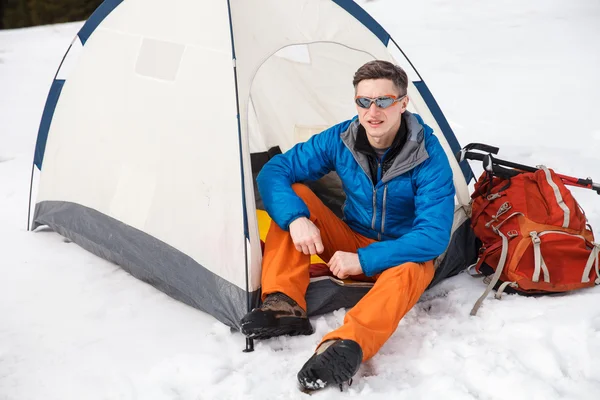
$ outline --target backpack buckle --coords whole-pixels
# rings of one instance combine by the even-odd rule
[[[532,238],[532,242],[535,244],[540,244],[541,242],[541,240],[538,235],[536,231],[533,231],[529,233],[530,237]]]

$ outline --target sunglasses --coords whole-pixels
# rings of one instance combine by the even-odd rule
[[[401,101],[406,95],[406,94],[398,98],[393,95],[388,95],[380,96],[376,98],[372,98],[361,96],[355,97],[355,101],[358,106],[362,108],[366,109],[370,108],[371,104],[375,103],[376,107],[384,109],[391,106],[395,103]]]

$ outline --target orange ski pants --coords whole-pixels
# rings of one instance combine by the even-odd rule
[[[376,354],[396,329],[401,319],[416,303],[435,275],[433,261],[419,264],[410,262],[390,268],[372,277],[362,275],[350,277],[355,280],[376,282],[367,294],[351,309],[346,313],[343,326],[324,336],[321,342],[332,339],[351,339],[359,344],[363,352],[363,362]],[[271,293],[281,292],[291,297],[306,311],[305,295],[310,281],[309,271],[310,257],[297,250],[288,231],[282,230],[276,223],[272,221],[266,238],[262,269],[262,298]],[[375,241],[353,231],[328,208],[307,186],[295,183],[292,187],[298,196],[304,200],[310,212],[310,220],[319,228],[324,249],[320,257],[327,263],[337,250],[356,253],[358,249],[367,246]]]

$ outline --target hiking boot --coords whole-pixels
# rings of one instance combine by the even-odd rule
[[[358,370],[362,361],[363,353],[359,344],[353,340],[341,339],[329,340],[320,345],[313,356],[308,360],[299,372],[297,376],[299,382],[303,389],[308,390],[315,390],[323,388],[329,384],[339,384],[341,389],[343,383],[351,380]]]
[[[306,313],[295,301],[286,295],[280,292],[276,292],[268,295],[262,305],[258,308],[254,309],[243,317],[241,321],[241,332],[249,338],[260,339],[266,339],[277,336],[284,335],[311,335],[314,331]]]

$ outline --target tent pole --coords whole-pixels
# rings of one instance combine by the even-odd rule
[[[237,71],[233,26],[231,14],[231,7],[230,0],[227,0],[227,4],[229,17],[229,24],[232,48],[232,62],[236,101],[236,102],[238,137],[238,142],[240,158],[241,184],[242,204],[244,223],[244,235],[245,243],[244,250],[245,266],[247,302],[247,311],[250,312],[252,310],[251,297],[249,285],[249,274],[248,255],[249,235],[247,206],[245,194],[245,176],[244,172],[243,151],[241,127],[241,122],[239,93]],[[242,352],[254,352],[254,342],[252,338],[246,338],[246,347]]]
[[[32,163],[31,177],[30,181],[29,196],[28,207],[27,222],[27,226],[26,230],[30,232],[30,217],[31,209],[32,191],[34,172],[35,165],[36,164]]]
[[[408,62],[411,67],[415,72],[421,81],[423,81],[423,79],[418,71],[411,61],[394,39],[390,35],[389,37],[390,39],[402,54]]]
[[[246,353],[251,352],[255,351],[254,350],[254,342],[253,338],[246,338],[246,348],[242,351]]]

